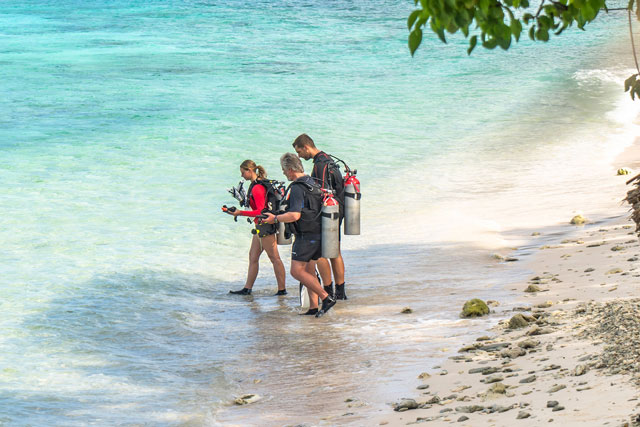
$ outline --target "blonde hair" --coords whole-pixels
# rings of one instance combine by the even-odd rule
[[[267,173],[264,167],[256,164],[254,161],[250,160],[246,160],[241,163],[240,167],[241,169],[254,171],[257,175],[258,179],[262,180],[267,178]]]
[[[283,170],[291,170],[295,172],[303,173],[304,169],[299,157],[295,154],[291,153],[286,153],[281,156],[280,161],[281,166]]]

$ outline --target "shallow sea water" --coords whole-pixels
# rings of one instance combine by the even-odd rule
[[[464,41],[453,37],[446,46],[430,37],[413,60],[407,52],[405,20],[412,2],[225,1],[77,2],[0,2],[0,184],[0,349],[0,423],[11,425],[159,424],[164,425],[358,423],[415,385],[417,371],[429,369],[457,347],[469,331],[482,331],[486,321],[463,321],[456,316],[466,298],[508,299],[502,285],[527,275],[516,266],[497,263],[490,255],[526,243],[531,230],[564,222],[580,209],[595,219],[606,216],[606,205],[622,196],[611,191],[611,159],[632,141],[637,109],[622,92],[622,80],[632,72],[623,14],[605,16],[585,32],[570,31],[542,46],[523,41],[509,52],[477,51],[467,58]],[[271,267],[265,256],[253,296],[233,299],[227,292],[244,284],[250,225],[222,215],[218,207],[233,202],[225,190],[239,181],[238,165],[248,157],[265,166],[272,177],[281,178],[278,158],[302,131],[357,169],[363,188],[363,235],[344,237],[349,299],[322,320],[297,317],[297,296],[275,299]],[[240,409],[228,404],[241,393],[260,393],[263,401]],[[345,419],[345,395],[368,404]],[[398,314],[407,305],[415,311],[410,316]],[[280,250],[288,267],[289,247]],[[298,287],[288,276],[289,290]]]

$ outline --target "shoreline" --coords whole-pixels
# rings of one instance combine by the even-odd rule
[[[544,243],[516,249],[516,257],[522,256],[522,267],[533,272],[527,280],[513,283],[505,287],[517,297],[512,301],[501,301],[491,309],[487,335],[479,337],[468,336],[464,346],[440,364],[416,373],[419,386],[399,397],[387,413],[373,418],[374,424],[396,426],[421,423],[442,424],[509,426],[513,424],[531,426],[554,422],[572,425],[613,423],[617,425],[640,425],[638,395],[640,368],[615,350],[632,341],[640,316],[620,330],[613,321],[617,312],[632,313],[639,304],[640,272],[636,267],[640,254],[639,240],[629,219],[628,205],[612,206],[608,219],[582,226],[566,225],[552,225],[553,235],[540,235]],[[612,162],[612,179],[620,180],[620,200],[626,195],[625,177],[615,176],[615,168],[640,166],[640,137]]]

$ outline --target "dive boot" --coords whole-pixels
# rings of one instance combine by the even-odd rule
[[[252,289],[246,288],[242,288],[241,290],[235,291],[230,290],[229,292],[230,294],[243,295],[251,295]]]
[[[335,299],[338,300],[346,300],[348,299],[346,294],[345,287],[345,283],[344,283],[340,285],[336,285],[335,290]]]
[[[331,297],[335,298],[335,296],[333,286],[333,282],[332,282],[327,286],[323,286],[325,292],[327,292]]]
[[[332,296],[327,296],[326,298],[322,300],[322,305],[321,309],[317,312],[315,316],[317,317],[321,317],[323,315],[328,311],[336,304],[336,300],[331,297]]]
[[[316,308],[312,309],[310,309],[304,313],[299,314],[301,315],[317,315],[318,311],[318,309]]]
[[[280,296],[287,295],[287,293],[286,289],[282,289],[284,290],[279,290],[273,295],[276,296]]]

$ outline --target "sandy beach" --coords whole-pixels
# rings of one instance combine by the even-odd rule
[[[502,301],[490,302],[493,325],[484,336],[470,336],[467,344],[441,364],[416,373],[417,388],[397,398],[388,412],[375,420],[375,424],[395,426],[424,423],[435,425],[537,426],[550,423],[566,425],[640,425],[638,386],[640,382],[640,348],[638,344],[640,311],[640,271],[638,267],[640,248],[634,225],[629,219],[628,205],[612,204],[609,220],[577,226],[567,223],[559,234],[536,246],[534,240],[544,236],[544,232],[532,232],[534,245],[530,255],[519,259],[532,272],[527,281],[511,284],[509,290],[522,293],[515,306]],[[638,141],[612,164],[612,180],[620,180],[620,200],[629,188],[624,183],[630,176],[616,176],[614,167],[637,166]]]

